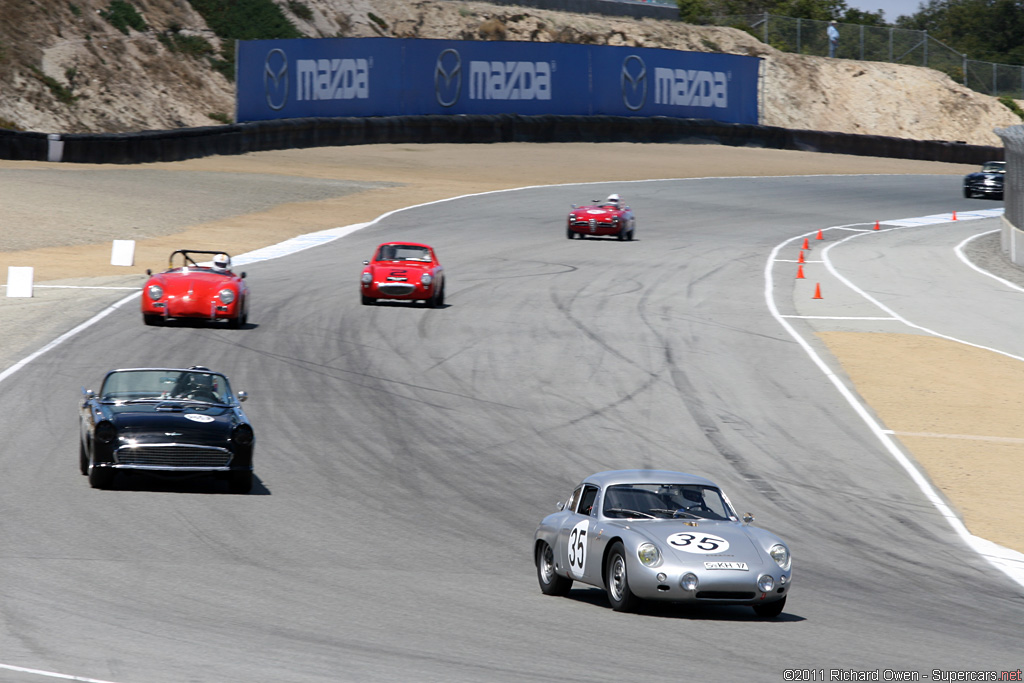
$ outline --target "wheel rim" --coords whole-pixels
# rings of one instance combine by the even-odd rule
[[[540,565],[542,579],[545,584],[549,584],[553,580],[555,572],[554,570],[553,553],[550,546],[545,545],[541,552]]]
[[[609,589],[615,601],[622,601],[626,585],[626,569],[624,560],[621,555],[616,554],[613,558],[610,569],[609,582]]]

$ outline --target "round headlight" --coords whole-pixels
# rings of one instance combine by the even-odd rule
[[[421,278],[421,282],[423,286],[429,286],[432,281],[432,276],[428,273],[424,273]]]
[[[369,272],[363,272],[361,276],[361,282],[364,284],[370,284],[372,281],[372,274]]]
[[[659,548],[655,545],[651,543],[645,543],[640,545],[637,551],[638,558],[645,566],[652,567],[656,567],[661,564],[662,558]]]
[[[575,221],[577,217],[576,216],[575,214],[570,214],[569,217],[568,217],[570,221]]]
[[[252,444],[254,440],[254,434],[252,428],[247,424],[240,424],[234,429],[233,438],[234,442],[241,446],[248,446]]]
[[[164,291],[161,286],[157,285],[150,285],[147,289],[147,293],[152,301],[156,301],[163,297]]]
[[[782,570],[789,570],[791,563],[791,557],[787,548],[781,544],[774,544],[769,550],[769,554]]]
[[[116,427],[109,421],[102,421],[96,425],[94,434],[97,441],[104,443],[112,443],[116,437],[117,433]]]
[[[228,304],[232,303],[235,299],[235,293],[233,290],[225,288],[219,292],[219,297],[224,304]]]
[[[759,577],[757,585],[760,591],[766,593],[771,591],[774,587],[775,583],[774,578],[770,575],[766,574]]]
[[[696,589],[698,584],[698,577],[692,573],[686,573],[681,577],[680,584],[681,588],[686,591],[692,591]]]

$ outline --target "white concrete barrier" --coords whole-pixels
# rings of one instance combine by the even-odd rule
[[[64,142],[59,134],[48,134],[48,161],[53,162],[61,162],[62,160],[64,146]]]
[[[135,240],[113,240],[111,259],[111,265],[118,266],[134,266],[134,262]]]
[[[26,267],[8,266],[7,291],[7,297],[12,297],[29,298],[33,297],[33,277],[34,271],[33,267]]]

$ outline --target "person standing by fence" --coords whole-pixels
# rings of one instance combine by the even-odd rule
[[[829,45],[829,57],[835,57],[836,50],[838,45],[839,37],[839,33],[836,24],[838,23],[834,20],[831,20],[827,29],[827,34]]]

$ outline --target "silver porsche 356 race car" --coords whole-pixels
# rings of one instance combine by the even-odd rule
[[[643,599],[694,604],[750,605],[759,617],[772,618],[782,613],[792,581],[792,560],[788,546],[774,534],[750,525],[753,519],[749,514],[740,519],[725,494],[710,480],[689,474],[656,470],[625,470],[596,473],[580,482],[567,503],[558,503],[559,511],[544,518],[535,533],[534,556],[541,590],[548,595],[567,595],[574,581],[604,588],[615,611],[632,611]]]

